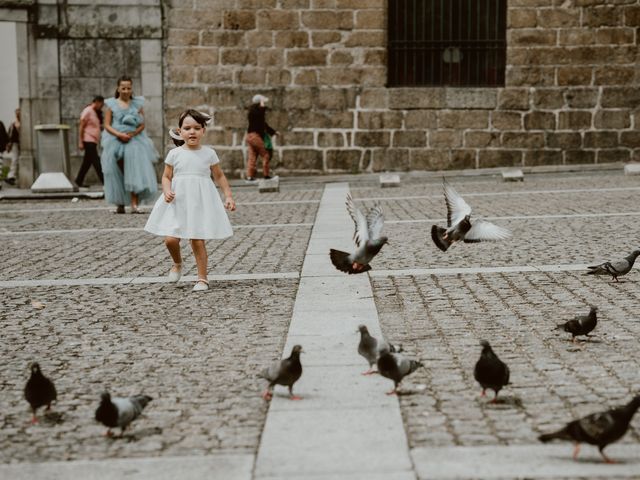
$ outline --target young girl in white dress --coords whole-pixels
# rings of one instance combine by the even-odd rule
[[[193,291],[208,291],[206,239],[222,239],[230,237],[233,233],[225,208],[230,211],[236,210],[229,184],[220,166],[216,152],[211,148],[201,145],[201,141],[211,117],[190,108],[180,115],[178,123],[180,140],[174,142],[179,146],[171,150],[166,157],[162,183],[163,195],[157,200],[144,229],[153,234],[165,236],[165,244],[174,262],[168,276],[170,281],[176,282],[181,278],[182,262],[180,247],[180,238],[189,238],[197,266],[198,276]],[[224,206],[212,180],[212,176],[225,195]]]

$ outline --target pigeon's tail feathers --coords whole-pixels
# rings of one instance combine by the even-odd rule
[[[440,227],[436,226],[438,225],[433,225],[431,231],[431,236],[434,243],[438,248],[444,252],[451,246],[451,242],[443,238],[444,235],[447,229]]]
[[[566,427],[558,431],[546,434],[543,434],[538,437],[538,440],[544,443],[554,440],[572,440],[572,437],[568,433]]]
[[[603,275],[612,274],[610,270],[610,264],[611,263],[607,262],[602,264],[592,266],[588,266],[589,272],[586,273],[588,274],[599,275]]]
[[[153,400],[151,396],[145,395],[136,395],[132,397],[131,398],[132,403],[138,407],[140,411],[146,407],[149,402]]]
[[[411,360],[410,362],[410,366],[409,373],[411,373],[424,366],[422,363],[422,362],[415,360]]]
[[[349,253],[333,249],[330,249],[330,257],[333,264],[337,269],[343,272],[350,274],[354,274],[363,273],[371,270],[371,265],[363,265],[360,269],[356,270],[353,267],[353,263],[350,259],[350,254]]]

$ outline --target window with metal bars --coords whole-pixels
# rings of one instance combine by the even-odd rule
[[[507,0],[388,0],[388,87],[417,86],[466,86],[487,87],[504,86],[506,54],[506,18]]]

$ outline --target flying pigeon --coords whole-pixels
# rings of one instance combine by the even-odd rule
[[[368,328],[364,325],[359,325],[358,330],[361,334],[360,341],[358,345],[358,353],[368,361],[369,365],[369,370],[363,373],[363,375],[369,375],[377,372],[373,368],[377,361],[382,351],[387,350],[393,353],[402,351],[401,347],[396,347],[390,344],[382,337],[379,341],[369,333]]]
[[[387,395],[397,394],[397,389],[403,378],[417,370],[418,368],[424,365],[420,362],[406,357],[400,353],[392,353],[390,350],[386,349],[381,352],[377,362],[378,371],[383,377],[388,378],[394,381],[394,389],[388,392]]]
[[[432,226],[431,233],[432,238],[437,247],[445,252],[454,242],[462,240],[466,243],[486,241],[494,241],[506,239],[511,237],[511,232],[507,229],[498,226],[485,220],[475,220],[472,225],[471,218],[471,208],[461,196],[443,178],[443,185],[445,198],[447,206],[447,229],[434,225]]]
[[[572,334],[572,342],[575,342],[576,336],[584,335],[589,337],[589,333],[597,326],[597,307],[591,306],[589,313],[586,315],[580,315],[562,324],[557,325],[556,330],[564,330],[564,331]]]
[[[509,383],[510,372],[508,366],[497,357],[490,345],[485,339],[479,343],[483,347],[480,357],[475,366],[474,371],[474,378],[482,386],[482,396],[485,396],[486,389],[491,389],[495,391],[494,399],[490,402],[495,404],[499,392],[503,387]]]
[[[280,385],[287,386],[289,390],[291,400],[301,400],[302,398],[294,395],[292,390],[294,385],[302,375],[302,366],[300,360],[300,355],[303,351],[301,345],[295,345],[292,350],[291,354],[288,358],[274,362],[270,367],[264,369],[259,375],[270,382],[267,388],[262,395],[263,399],[268,400],[272,399],[272,389],[276,384]]]
[[[632,253],[623,259],[611,262],[605,262],[601,264],[587,267],[590,271],[586,274],[599,275],[611,275],[614,280],[618,282],[618,276],[622,276],[628,273],[632,268],[636,259],[640,254],[640,250],[634,250]]]
[[[46,405],[46,411],[50,410],[51,403],[57,399],[57,393],[53,382],[42,374],[39,364],[34,361],[30,366],[31,374],[25,386],[24,391],[25,398],[31,406],[32,414],[31,424],[34,424],[38,422],[36,411],[39,407]]]
[[[355,205],[350,194],[348,193],[346,203],[347,209],[355,225],[354,239],[356,246],[354,253],[349,253],[333,249],[330,249],[330,257],[333,264],[338,270],[351,274],[363,273],[371,269],[369,264],[374,257],[378,254],[384,244],[388,242],[388,237],[380,235],[384,224],[384,217],[380,206],[376,206],[370,209],[366,217]]]
[[[105,436],[112,437],[111,429],[118,427],[121,429],[121,437],[125,430],[132,421],[139,417],[146,406],[152,399],[149,395],[137,395],[127,398],[112,398],[108,392],[101,393],[101,402],[95,413],[95,420],[100,422],[108,428]]]
[[[580,443],[585,442],[589,444],[598,446],[599,451],[606,463],[616,463],[604,454],[604,448],[622,438],[628,429],[631,419],[640,406],[640,395],[633,398],[628,404],[603,412],[595,413],[569,423],[564,428],[552,433],[540,435],[538,439],[545,443],[555,439],[571,441],[575,443],[573,458],[576,461],[580,448]]]

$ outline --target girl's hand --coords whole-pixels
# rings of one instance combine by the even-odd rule
[[[174,192],[170,190],[169,191],[165,191],[164,194],[165,201],[166,203],[170,203],[174,200],[175,196],[175,192]]]
[[[235,211],[236,207],[235,201],[234,201],[232,197],[227,197],[226,196],[224,205],[227,210],[231,211]]]
[[[128,133],[124,133],[120,132],[117,137],[121,142],[126,143],[131,139],[131,137]]]

